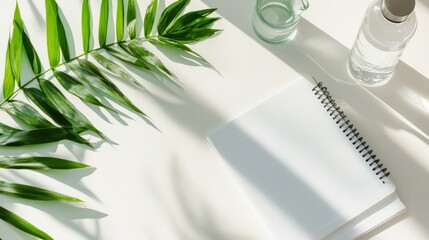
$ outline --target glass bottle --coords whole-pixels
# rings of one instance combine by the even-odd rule
[[[360,83],[367,86],[378,86],[387,82],[393,74],[401,55],[405,48],[407,43],[414,33],[416,29],[417,23],[416,17],[414,12],[415,0],[375,0],[368,8],[363,22],[350,55],[348,62],[349,73]]]

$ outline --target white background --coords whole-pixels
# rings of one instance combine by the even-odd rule
[[[59,171],[37,173],[26,171],[0,170],[1,179],[44,187],[84,199],[84,204],[43,203],[19,200],[1,196],[0,203],[5,207],[16,212],[57,239],[159,239],[163,240],[186,239],[270,239],[270,234],[225,167],[223,161],[218,158],[205,139],[208,133],[272,94],[283,85],[302,74],[314,76],[327,84],[350,112],[351,116],[390,169],[399,194],[409,211],[394,222],[370,234],[365,238],[384,239],[429,239],[428,193],[425,184],[429,180],[428,116],[428,49],[426,27],[429,23],[428,0],[418,0],[417,11],[419,27],[404,55],[398,72],[389,84],[381,88],[368,90],[352,84],[344,71],[344,60],[357,32],[368,1],[335,0],[313,1],[301,24],[299,33],[295,42],[273,46],[262,42],[255,37],[250,23],[254,1],[247,0],[227,1],[192,1],[188,9],[200,9],[206,5],[219,8],[218,13],[224,18],[215,26],[224,30],[219,36],[192,46],[221,72],[222,77],[214,71],[174,57],[169,51],[166,58],[159,50],[149,46],[184,83],[183,90],[167,87],[146,75],[142,81],[150,93],[138,89],[118,80],[118,85],[152,120],[159,130],[150,126],[141,118],[120,107],[127,117],[88,107],[71,96],[72,100],[81,110],[112,141],[106,143],[91,135],[86,136],[99,147],[94,151],[69,142],[22,149],[0,148],[0,155],[34,154],[65,157],[92,165],[95,169],[73,171],[65,174]],[[20,0],[21,12],[29,34],[46,67],[47,60],[43,0]],[[81,54],[80,1],[65,1],[58,1],[73,33],[75,52]],[[12,22],[15,0],[2,0],[0,6],[0,56],[5,56],[8,34]],[[0,221],[0,232],[3,239],[32,239]],[[99,0],[93,0],[92,5],[94,35],[97,31]],[[4,57],[0,57],[0,77],[4,70]],[[137,1],[143,11],[148,1]],[[0,120],[10,122],[9,118],[2,113]],[[135,77],[143,73],[134,70]],[[110,41],[115,36],[112,29]]]

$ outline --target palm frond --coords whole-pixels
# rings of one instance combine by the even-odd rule
[[[104,105],[100,99],[108,99],[119,104],[140,115],[150,122],[149,117],[135,104],[124,93],[104,72],[108,72],[147,91],[141,83],[127,71],[130,65],[138,68],[160,79],[166,79],[180,87],[179,80],[158,57],[145,46],[144,42],[163,47],[171,47],[185,52],[211,66],[202,56],[191,49],[186,44],[206,39],[220,30],[210,28],[219,18],[208,17],[217,9],[205,9],[182,14],[191,0],[177,0],[165,8],[157,21],[158,0],[153,0],[149,3],[141,24],[137,22],[139,10],[136,0],[118,0],[116,12],[116,42],[108,42],[110,0],[101,0],[98,33],[99,48],[91,47],[91,8],[89,0],[83,0],[81,14],[83,53],[72,57],[70,51],[73,47],[64,27],[66,20],[61,14],[61,10],[55,0],[45,0],[46,20],[46,34],[49,65],[50,69],[44,70],[38,54],[27,33],[18,4],[16,4],[11,35],[8,41],[5,59],[5,72],[3,83],[3,100],[0,104],[0,109],[19,122],[21,127],[16,127],[0,122],[0,148],[44,144],[57,144],[63,141],[70,141],[87,146],[92,147],[91,143],[80,135],[86,131],[91,131],[103,138],[102,133],[87,119],[64,93],[70,93],[84,102],[114,112],[118,112],[117,108]],[[90,166],[78,162],[55,157],[33,156],[18,157],[12,156],[0,156],[0,169],[23,169],[40,171],[82,169]],[[34,186],[6,182],[0,180],[0,194],[32,200],[78,202],[82,200]],[[33,236],[42,239],[53,239],[52,237],[17,215],[0,206],[0,219]],[[22,65],[21,56],[26,56],[34,75],[32,79],[21,79]],[[14,99],[19,92],[23,93],[27,100]],[[47,80],[45,74],[52,72],[53,77]]]

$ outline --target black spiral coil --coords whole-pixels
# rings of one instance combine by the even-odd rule
[[[312,90],[317,97],[320,101],[323,106],[345,135],[354,146],[359,153],[365,160],[374,172],[384,184],[386,179],[390,174],[380,161],[380,159],[376,158],[376,154],[373,154],[373,150],[369,148],[368,144],[364,141],[363,137],[359,136],[359,132],[357,130],[344,113],[331,96],[327,88],[323,86],[322,82],[318,82],[316,86]]]

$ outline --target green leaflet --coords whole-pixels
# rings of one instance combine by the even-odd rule
[[[25,26],[22,20],[18,20],[16,18],[14,21],[14,28],[18,28],[21,33],[22,39],[22,44],[34,74],[37,75],[41,73],[42,68],[41,64],[40,59],[31,41],[25,31]],[[20,19],[19,12],[19,7],[20,6],[16,5],[16,11],[18,11],[18,18]]]
[[[91,32],[90,19],[90,9],[89,0],[83,0],[82,5],[82,33],[83,49],[85,53],[88,53],[89,49]]]
[[[150,38],[149,41],[150,43],[158,45],[161,45],[174,48],[181,50],[182,50],[195,57],[199,59],[209,66],[211,68],[218,72],[206,59],[196,52],[187,46],[177,41],[163,37],[158,37],[157,39],[155,38]]]
[[[10,183],[5,182],[0,180],[0,194],[2,194],[20,198],[42,201],[54,201],[77,202],[82,202],[82,200],[55,192],[48,190],[40,188],[22,184]]]
[[[217,32],[221,30],[216,29],[196,28],[191,28],[189,29],[184,29],[176,32],[163,35],[165,37],[176,40],[177,41],[183,43],[191,43],[203,40],[212,36]]]
[[[83,117],[75,108],[71,102],[69,102],[61,92],[54,84],[49,81],[40,78],[39,83],[41,88],[43,92],[46,96],[49,102],[65,117],[76,127],[83,127],[89,130],[93,131],[102,137],[102,133],[98,130]]]
[[[163,37],[158,37],[157,39],[153,38],[150,38],[149,40],[152,44],[168,46],[169,47],[171,47],[182,50],[198,58],[208,64],[209,64],[207,60],[205,59],[199,54],[187,46],[177,41]]]
[[[170,5],[163,11],[159,20],[158,27],[158,31],[159,35],[163,35],[168,29],[169,27],[175,19],[179,16],[190,1],[191,0],[178,0]]]
[[[3,135],[5,135],[13,133],[17,131],[21,131],[19,129],[13,128],[2,123],[0,123],[0,136]]]
[[[16,100],[12,100],[14,101],[9,101],[7,107],[3,107],[4,110],[9,114],[16,119],[18,119],[26,124],[35,128],[54,128],[55,126],[47,120],[36,110],[33,107],[26,103],[22,101]]]
[[[157,10],[158,0],[154,0],[148,5],[144,19],[144,33],[146,38],[149,37],[152,31],[156,15]]]
[[[75,74],[83,80],[87,82],[88,85],[95,89],[99,90],[104,93],[109,97],[116,100],[121,103],[127,106],[136,112],[145,116],[147,115],[138,108],[121,92],[117,86],[113,84],[113,82],[106,77],[95,65],[87,60],[83,59],[79,59],[79,65],[71,65],[71,69],[75,72]]]
[[[47,170],[52,169],[63,170],[83,168],[88,168],[88,165],[73,161],[58,158],[48,157],[0,157],[0,168],[13,169],[19,169],[42,170]]]
[[[45,0],[46,15],[47,33],[48,54],[51,68],[58,65],[60,61],[60,49],[63,55],[63,56],[66,61],[70,60],[70,52],[67,38],[62,21],[59,15],[58,6],[55,0]]]
[[[39,75],[41,73],[42,69],[42,67],[40,59],[32,43],[27,34],[23,30],[23,43],[27,57],[31,65],[33,72],[35,75]]]
[[[45,0],[46,16],[47,43],[48,51],[48,55],[51,68],[52,67],[54,67],[58,65],[60,61],[60,46],[58,34],[58,27],[57,23],[58,17],[58,8],[56,3],[55,0]]]
[[[69,128],[44,128],[46,129],[24,130],[19,130],[11,133],[0,135],[0,146],[22,146],[40,144],[51,143],[58,142],[62,140],[69,140],[78,143],[87,145],[91,147],[90,143],[76,133],[82,129],[76,128],[77,129]]]
[[[91,54],[98,63],[111,72],[116,75],[138,86],[138,87],[145,88],[133,77],[122,67],[106,57],[96,52],[94,52]]]
[[[150,68],[143,62],[126,52],[121,48],[116,46],[112,46],[107,48],[106,49],[108,53],[117,59],[129,64],[145,70],[150,70]]]
[[[21,84],[21,67],[22,45],[23,47],[22,39],[23,25],[21,17],[19,7],[17,2],[16,4],[14,16],[14,25],[12,33],[12,37],[10,43],[10,63],[12,67],[13,75],[18,86],[22,85]]]
[[[204,28],[204,25],[199,24],[199,22],[206,21],[210,19],[205,17],[212,13],[217,9],[213,8],[210,8],[212,9],[207,9],[196,11],[189,12],[178,18],[166,32],[167,34],[170,33],[187,28],[197,27],[196,26],[197,24],[199,28]],[[213,24],[215,18],[210,18],[212,22]]]
[[[143,62],[153,70],[155,70],[159,71],[176,80],[178,80],[177,79],[174,74],[169,71],[161,61],[161,60],[148,50],[136,42],[133,42],[128,44],[124,44],[125,50],[131,54],[142,62]]]
[[[0,206],[0,219],[1,219],[9,224],[22,231],[44,240],[53,240],[53,238],[27,221],[10,211]]]
[[[108,23],[109,7],[109,1],[107,0],[102,0],[100,12],[99,27],[98,38],[99,36],[99,43],[100,47],[104,47],[106,43],[108,27]]]
[[[58,124],[63,127],[69,128],[72,127],[72,124],[49,102],[46,96],[43,92],[38,89],[34,88],[25,88],[23,90],[26,96],[35,104],[46,114],[54,121]]]
[[[118,42],[123,40],[124,32],[124,4],[123,0],[118,0],[117,6],[116,25],[116,32]]]
[[[70,75],[64,72],[58,71],[59,70],[54,70],[54,76],[67,91],[81,99],[81,100],[89,103],[95,105],[105,108],[111,111],[116,112],[115,110],[106,106],[99,101],[88,89],[81,81]]]
[[[3,84],[3,93],[4,99],[10,98],[14,91],[15,82],[13,72],[10,56],[11,54],[10,42],[10,38],[9,38],[6,52],[5,69],[5,74]]]
[[[135,39],[137,34],[136,19],[136,9],[135,0],[130,0],[128,1],[127,16],[127,28],[131,39]]]
[[[70,52],[67,38],[62,21],[59,15],[57,15],[57,19],[58,35],[61,51],[65,60],[68,61],[70,60]]]

